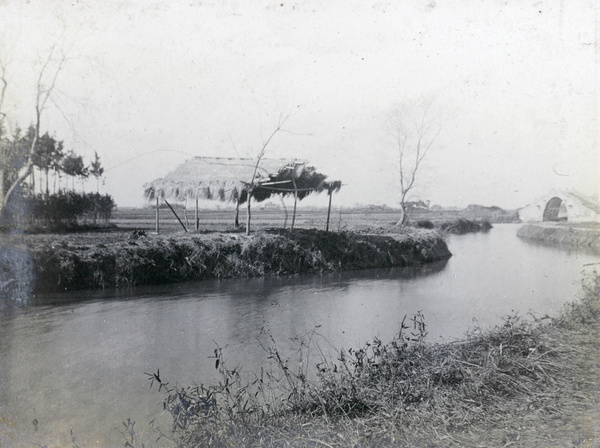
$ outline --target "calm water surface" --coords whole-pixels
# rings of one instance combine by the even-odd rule
[[[498,225],[488,233],[449,237],[448,243],[453,256],[450,260],[417,268],[360,271],[313,276],[215,281],[137,288],[123,292],[80,292],[34,298],[32,305],[0,315],[0,446],[71,445],[71,427],[80,446],[123,446],[117,429],[128,416],[137,422],[138,435],[147,441],[157,438],[148,423],[154,418],[169,424],[159,405],[161,397],[149,384],[144,373],[159,370],[163,378],[175,383],[209,382],[215,378],[213,361],[209,358],[217,344],[224,349],[230,365],[240,365],[252,372],[264,364],[267,355],[260,345],[268,342],[265,330],[274,337],[281,352],[291,355],[298,344],[293,340],[315,330],[333,347],[354,347],[376,337],[389,341],[397,332],[403,317],[421,311],[425,316],[431,341],[459,339],[469,330],[479,326],[485,328],[501,322],[501,317],[514,312],[556,315],[564,303],[580,296],[583,272],[598,267],[599,255],[535,245],[516,238],[517,225]]]

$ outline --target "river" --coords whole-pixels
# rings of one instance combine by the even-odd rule
[[[580,296],[583,271],[600,262],[599,255],[532,244],[516,238],[518,225],[496,225],[490,232],[448,237],[452,259],[415,268],[359,271],[306,276],[209,281],[104,292],[74,292],[32,298],[32,305],[0,314],[0,446],[72,446],[71,428],[79,446],[123,446],[120,432],[127,417],[135,420],[138,437],[149,442],[158,436],[148,425],[154,417],[168,429],[168,420],[162,412],[160,394],[149,386],[145,373],[160,371],[162,379],[184,385],[215,380],[214,360],[209,359],[217,345],[222,348],[229,363],[256,372],[268,357],[261,345],[268,344],[271,335],[284,355],[291,356],[298,347],[298,338],[316,331],[323,347],[355,347],[376,337],[388,341],[395,335],[404,316],[423,312],[430,342],[462,339],[466,332],[499,324],[503,316],[516,312],[525,317],[532,310],[538,317],[557,314],[565,303]],[[149,444],[162,447],[164,441]]]

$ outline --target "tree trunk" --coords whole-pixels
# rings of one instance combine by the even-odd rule
[[[404,226],[407,217],[405,207],[405,205],[403,201],[400,205],[400,217],[398,221],[395,225],[395,227],[399,227]]]
[[[410,189],[407,189],[402,192],[400,202],[400,217],[398,221],[394,226],[395,227],[399,227],[404,226],[405,223],[407,218],[406,207],[405,203],[407,195]]]
[[[2,199],[0,203],[0,220],[5,210],[10,197],[17,187],[21,185],[30,174],[31,176],[31,170],[32,166],[31,159],[29,159],[26,164],[21,173],[13,183],[9,186],[8,190],[2,192]],[[2,179],[2,185],[0,188],[2,191],[4,187],[3,179]]]
[[[31,180],[30,191],[33,197],[35,194],[35,169],[33,165],[30,168],[30,174]]]

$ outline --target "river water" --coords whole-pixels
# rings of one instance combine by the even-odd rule
[[[72,446],[71,428],[79,446],[122,446],[122,422],[128,418],[136,421],[136,434],[147,441],[158,436],[148,425],[154,417],[168,429],[156,388],[150,389],[146,374],[160,369],[161,378],[183,385],[215,380],[214,360],[209,359],[217,345],[223,348],[229,364],[256,372],[268,357],[261,345],[268,344],[271,334],[283,356],[291,356],[299,346],[296,338],[316,331],[324,347],[355,347],[377,337],[387,342],[395,335],[404,316],[423,312],[430,342],[464,338],[465,332],[500,324],[502,317],[515,312],[525,316],[532,310],[538,317],[559,312],[564,303],[581,296],[583,272],[600,266],[599,255],[536,245],[516,238],[518,225],[496,225],[490,232],[448,237],[452,259],[415,268],[359,271],[306,276],[208,281],[107,292],[74,292],[33,298],[32,305],[0,314],[0,446]],[[151,445],[162,446],[165,440]]]

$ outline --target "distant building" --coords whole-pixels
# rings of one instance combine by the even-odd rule
[[[281,206],[278,204],[271,202],[269,202],[262,205],[261,205],[260,209],[263,210],[280,210]]]
[[[425,202],[420,200],[416,201],[410,201],[405,203],[406,210],[428,210],[429,208],[429,201]]]

